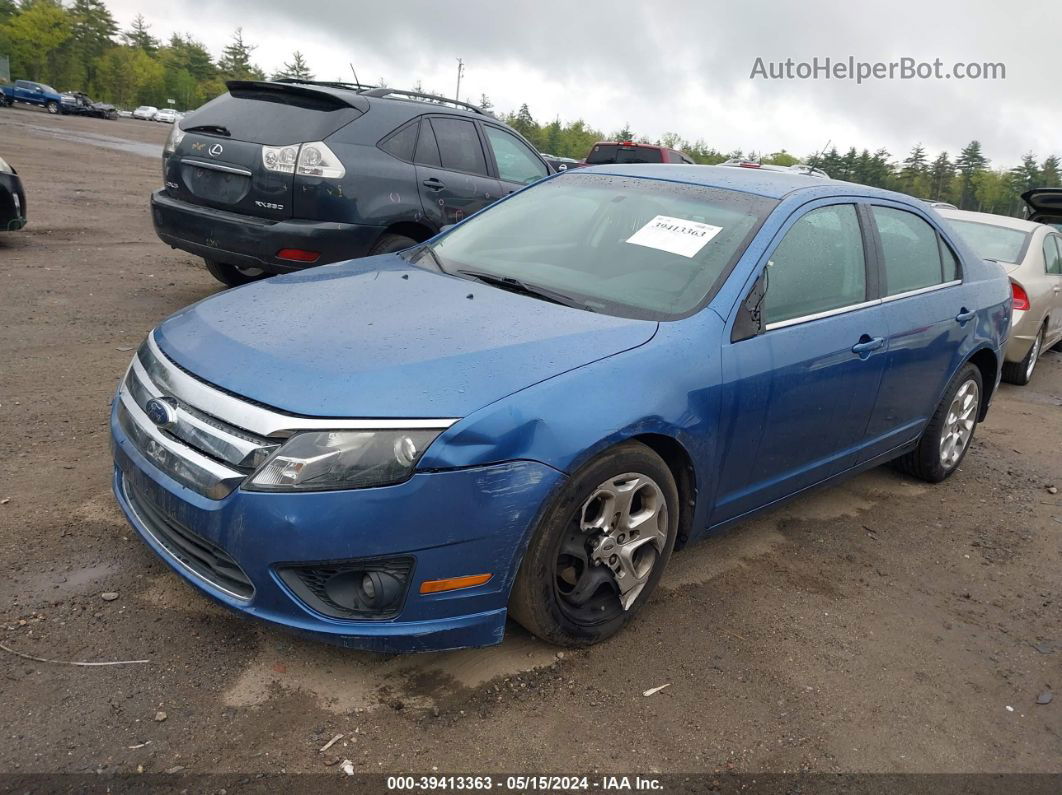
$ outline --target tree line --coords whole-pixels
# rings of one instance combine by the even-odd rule
[[[0,0],[0,56],[8,55],[12,78],[46,82],[61,90],[86,90],[96,98],[127,108],[142,104],[192,109],[225,91],[225,80],[279,78],[315,79],[302,53],[295,51],[281,69],[269,76],[251,60],[256,46],[247,41],[238,27],[217,59],[203,44],[187,34],[174,34],[165,42],[154,36],[145,18],[139,14],[128,29],[122,31],[102,0],[74,0],[68,5],[59,0]],[[831,149],[798,157],[783,149],[771,152],[717,150],[701,139],[690,141],[673,132],[654,138],[638,135],[628,127],[607,133],[580,120],[563,123],[559,118],[548,122],[536,121],[525,103],[518,109],[500,116],[541,151],[563,157],[584,158],[593,144],[599,140],[641,141],[683,150],[698,164],[716,164],[731,158],[755,160],[768,164],[791,165],[802,162],[821,168],[835,178],[900,191],[926,200],[947,201],[965,209],[1013,215],[1022,214],[1021,192],[1033,187],[1062,187],[1059,156],[1052,154],[1041,160],[1028,152],[1014,168],[995,168],[975,139],[953,156],[943,151],[933,157],[918,143],[900,160],[886,150]],[[489,111],[494,107],[487,95],[481,95],[479,104]],[[424,91],[419,80],[413,90]]]

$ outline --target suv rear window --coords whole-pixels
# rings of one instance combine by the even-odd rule
[[[362,115],[361,111],[325,94],[315,94],[273,89],[234,89],[209,102],[181,123],[181,127],[187,131],[202,126],[219,126],[228,129],[232,139],[273,146],[323,140],[345,125]]]
[[[617,144],[599,144],[594,146],[586,161],[587,165],[610,164],[659,163],[663,162],[661,151],[658,147],[640,146],[636,145],[624,146]]]

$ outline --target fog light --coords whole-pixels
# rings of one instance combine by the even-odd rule
[[[378,610],[385,609],[397,601],[401,593],[401,584],[399,580],[389,573],[378,571],[368,571],[362,578],[361,585],[363,600],[372,608]]]

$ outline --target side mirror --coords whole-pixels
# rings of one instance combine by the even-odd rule
[[[765,325],[763,314],[763,304],[767,291],[768,281],[766,268],[757,280],[744,300],[740,304],[731,335],[731,342],[736,342],[754,337],[764,333]]]

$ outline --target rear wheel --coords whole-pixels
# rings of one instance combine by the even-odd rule
[[[631,441],[610,450],[575,474],[540,519],[515,581],[509,607],[511,617],[543,640],[566,646],[586,646],[614,635],[641,609],[656,586],[671,555],[677,533],[679,502],[676,484],[665,462],[647,446]]]
[[[983,385],[980,370],[972,364],[965,364],[944,396],[926,427],[916,449],[896,460],[896,466],[903,471],[929,482],[941,482],[956,470],[969,449],[978,420],[983,390]]]
[[[204,260],[207,269],[211,275],[224,284],[231,287],[243,285],[263,278],[269,275],[262,268],[246,267],[240,267],[210,260]]]
[[[1042,349],[1045,328],[1041,327],[1030,349],[1023,360],[1016,363],[1004,362],[1002,369],[1002,378],[1009,383],[1022,386],[1028,384],[1034,371]]]
[[[60,109],[59,104],[53,101],[49,101],[46,105],[46,109],[49,114],[55,114],[59,113]]]
[[[370,256],[401,251],[416,245],[418,241],[403,235],[391,233],[385,233],[375,242],[369,252]]]

